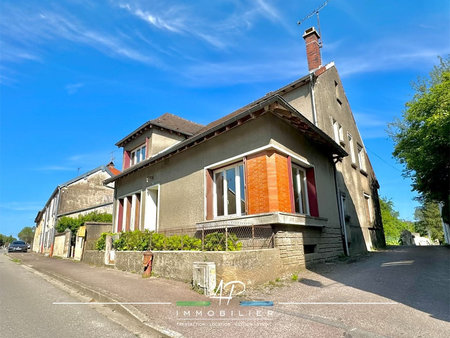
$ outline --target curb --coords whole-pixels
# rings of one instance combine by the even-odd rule
[[[117,303],[117,305],[109,304],[107,306],[119,312],[124,315],[131,317],[147,327],[156,335],[164,337],[174,337],[179,338],[184,336],[180,333],[175,331],[152,323],[148,317],[134,306],[127,304],[121,304],[120,300],[115,299],[104,290],[95,290],[82,283],[57,274],[40,271],[26,264],[22,263],[21,266],[30,271],[51,282],[57,280],[56,286],[61,287],[61,285],[69,289],[74,290],[92,298],[97,302],[106,303]],[[92,305],[96,305],[94,301]]]

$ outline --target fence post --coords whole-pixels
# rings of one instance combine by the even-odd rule
[[[204,225],[202,228],[202,251],[204,251]]]
[[[254,226],[254,224],[252,224],[252,245],[254,250],[255,248],[255,244],[254,242],[255,236],[254,229],[255,231]]]
[[[229,228],[225,227],[225,243],[226,251],[228,251],[228,229]]]

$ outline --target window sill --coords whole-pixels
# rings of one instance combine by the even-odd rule
[[[355,163],[351,163],[351,166],[355,169],[357,169],[357,165]]]
[[[367,178],[368,174],[365,170],[361,169],[360,168],[360,173],[365,176],[366,176]]]
[[[254,225],[286,224],[321,228],[326,226],[328,222],[328,218],[310,216],[306,215],[282,212],[275,212],[271,213],[265,213],[241,216],[232,216],[225,218],[210,220],[196,223],[198,229],[215,229],[229,227],[242,227]]]

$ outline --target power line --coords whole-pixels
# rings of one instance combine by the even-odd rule
[[[402,173],[402,170],[400,170],[392,165],[386,160],[384,159],[376,153],[370,149],[366,146],[364,147],[371,152],[371,153],[377,157],[383,162],[387,165],[394,169],[395,170],[401,173]]]

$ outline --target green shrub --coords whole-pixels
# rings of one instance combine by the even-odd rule
[[[113,247],[119,251],[144,251],[148,250],[161,251],[167,250],[174,251],[182,250],[197,251],[202,249],[202,240],[188,235],[173,235],[169,237],[163,234],[148,231],[148,230],[143,231],[136,230],[131,232],[121,232],[118,239],[113,242]],[[225,251],[225,234],[216,232],[205,236],[205,242],[204,249],[208,251]],[[241,250],[243,244],[238,241],[237,237],[234,233],[229,233],[228,238],[228,251],[235,251]],[[103,250],[105,246],[105,239],[107,233],[103,233],[98,240],[96,246],[98,250]]]
[[[92,212],[85,215],[80,215],[75,218],[65,216],[58,220],[56,226],[56,230],[60,233],[64,232],[66,229],[70,229],[72,233],[72,242],[75,242],[76,233],[81,225],[82,225],[86,222],[95,222],[112,223],[112,215],[107,213],[102,213]]]
[[[204,249],[207,251],[225,251],[226,249],[225,241],[226,237],[226,234],[221,232],[214,232],[205,236],[204,245]],[[238,241],[236,234],[232,233],[228,233],[227,247],[228,251],[239,251],[242,247],[242,243]]]
[[[116,234],[108,232],[103,232],[105,233],[102,233],[96,242],[96,249],[100,251],[103,250],[105,250],[106,244],[106,237],[107,235],[111,235],[112,236]]]

